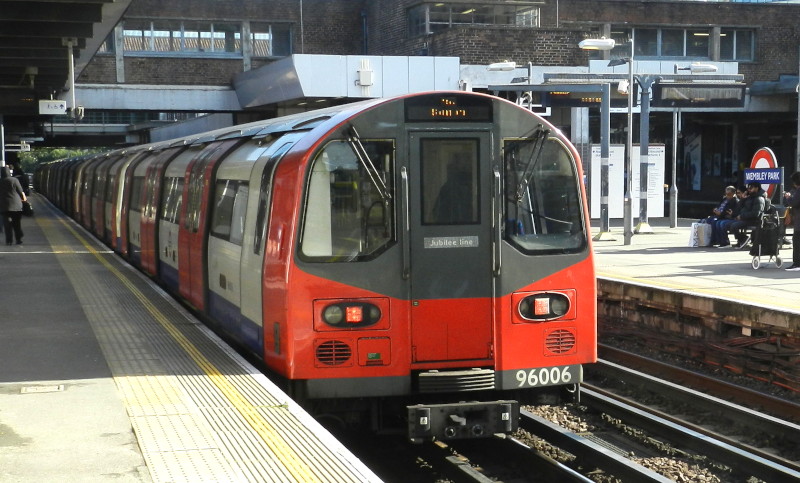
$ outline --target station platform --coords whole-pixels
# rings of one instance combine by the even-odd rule
[[[679,219],[675,228],[670,228],[668,218],[652,218],[648,220],[653,233],[633,234],[630,245],[625,245],[621,220],[611,220],[609,232],[602,238],[612,238],[593,242],[596,259],[597,276],[601,278],[661,288],[691,294],[728,299],[744,304],[769,308],[800,315],[800,272],[791,272],[784,270],[792,264],[792,245],[784,245],[778,253],[784,264],[779,268],[765,256],[761,257],[761,267],[753,269],[748,249],[705,247],[689,247],[689,241],[692,219]],[[599,220],[592,220],[594,236],[599,232]]]
[[[23,219],[24,244],[0,247],[0,482],[84,481],[229,482],[239,481],[302,482],[380,482],[378,477],[268,379],[227,346],[168,295],[36,194],[30,197],[37,216]]]

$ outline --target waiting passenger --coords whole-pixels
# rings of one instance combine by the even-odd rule
[[[722,200],[719,205],[712,210],[712,215],[706,218],[699,220],[699,222],[711,224],[720,219],[730,218],[734,207],[737,201],[736,195],[737,189],[733,186],[727,186]]]
[[[730,212],[727,216],[712,223],[711,245],[721,247],[725,247],[730,246],[728,233],[728,229],[735,221],[740,212],[748,193],[746,186],[741,186],[736,189],[735,203],[729,208]]]
[[[743,202],[743,205],[735,222],[728,227],[727,233],[732,233],[736,236],[737,242],[734,248],[743,248],[746,244],[747,240],[743,230],[749,227],[753,227],[757,225],[767,206],[767,202],[765,193],[758,181],[752,181],[747,186],[747,196]]]

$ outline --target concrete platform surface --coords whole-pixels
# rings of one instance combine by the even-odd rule
[[[800,315],[800,272],[792,272],[784,270],[792,264],[792,245],[784,245],[778,254],[783,263],[782,268],[777,268],[774,259],[765,256],[760,258],[761,266],[758,270],[752,268],[753,257],[749,255],[749,249],[706,247],[688,247],[691,223],[697,220],[679,219],[676,227],[670,228],[668,218],[648,219],[652,233],[634,234],[629,245],[625,245],[621,220],[612,220],[609,231],[601,240],[593,242],[598,277],[718,298],[725,298],[745,304],[764,307]],[[600,220],[592,220],[593,234],[599,233]]]

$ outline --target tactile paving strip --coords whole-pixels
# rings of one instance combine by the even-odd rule
[[[329,436],[316,434],[309,427],[319,429],[315,423],[261,374],[255,373],[169,298],[149,283],[144,276],[123,264],[114,255],[86,249],[88,245],[74,229],[69,228],[83,245],[51,226],[42,225],[57,254],[59,261],[69,277],[101,345],[122,397],[154,481],[377,481],[376,477],[351,456],[343,458],[341,445]]]

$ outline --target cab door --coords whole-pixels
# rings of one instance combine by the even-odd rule
[[[492,357],[493,323],[493,257],[492,220],[494,168],[490,150],[491,137],[489,131],[448,133],[411,133],[409,141],[409,172],[410,276],[412,356],[414,362],[486,360]]]

